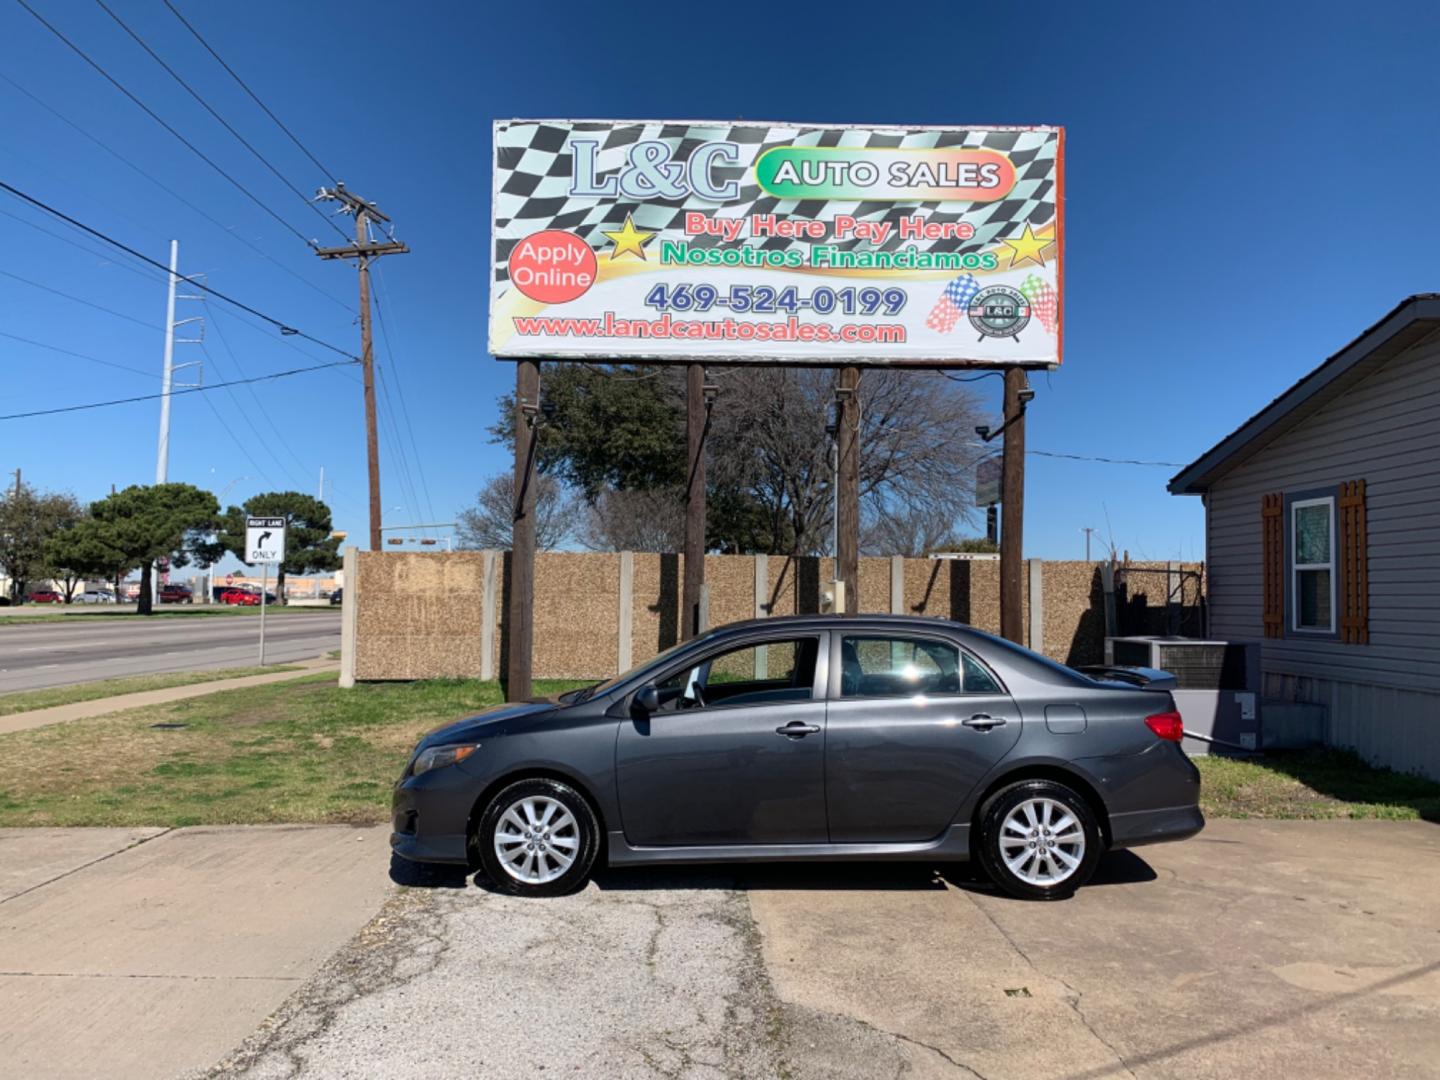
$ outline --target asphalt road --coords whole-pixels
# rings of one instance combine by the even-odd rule
[[[53,687],[130,675],[251,666],[258,662],[258,615],[200,617],[158,617],[153,619],[79,620],[71,624],[51,622],[0,626],[0,693]],[[266,663],[283,663],[315,658],[340,647],[340,612],[322,609],[274,616],[266,619]]]

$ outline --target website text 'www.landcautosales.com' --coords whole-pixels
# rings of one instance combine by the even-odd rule
[[[868,323],[848,323],[836,324],[803,322],[796,316],[770,321],[743,321],[728,317],[715,319],[675,319],[668,313],[653,319],[622,318],[614,312],[604,312],[603,318],[513,317],[515,332],[522,336],[551,336],[585,338],[644,338],[698,340],[747,340],[762,341],[902,343],[907,339],[905,326]]]

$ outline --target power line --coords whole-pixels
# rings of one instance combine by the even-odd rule
[[[414,483],[404,442],[400,435],[393,403],[389,391],[383,366],[375,365],[380,384],[384,418],[388,421],[396,452],[390,459],[399,461],[398,476],[407,501],[412,509],[412,520],[420,508],[420,500]]]
[[[61,220],[162,271],[168,276],[170,272],[168,267],[98,230],[86,225],[0,179],[0,188]],[[288,325],[280,320],[231,297],[193,278],[186,278],[187,284],[201,289],[207,293],[276,327],[284,335],[298,336],[352,360],[359,359],[345,350]]]
[[[132,29],[101,0],[96,0],[97,5],[104,11],[183,88],[258,160],[268,169],[309,208],[331,227],[348,239],[347,234],[327,215],[322,211],[231,125],[172,68]]]
[[[0,336],[19,342],[100,365],[125,371],[148,378],[154,377],[155,372],[148,371],[81,353],[19,336],[0,330]]]
[[[206,392],[228,386],[268,381],[309,372],[355,364],[358,360],[345,360],[236,380],[203,386],[174,389],[169,394],[159,393],[56,408],[0,415],[0,421],[74,412],[160,399],[164,397]]]
[[[380,296],[380,289],[375,289],[374,294],[377,315],[388,360],[397,385],[397,395],[400,401],[401,410],[425,501],[426,510],[429,520],[434,521],[438,518],[434,512],[422,459],[415,439],[414,428],[408,413],[408,409],[400,373],[395,361],[395,353],[391,344]],[[388,289],[384,282],[382,267],[377,263],[376,270],[378,284]],[[399,328],[397,324],[397,339],[399,335]]]
[[[28,227],[60,241],[94,258],[102,259],[106,264],[125,270],[143,278],[148,283],[154,283],[158,280],[153,274],[132,265],[116,260],[104,253],[85,246],[69,238],[0,208],[0,214]]]
[[[138,174],[172,197],[218,229],[225,235],[242,244],[293,278],[354,315],[354,308],[284,264],[256,244],[235,232],[206,211],[186,198],[29,90],[0,71],[0,79]]]
[[[333,171],[326,169],[315,156],[298,138],[264,103],[226,62],[169,0],[163,0],[166,6],[206,50],[265,113],[291,140],[326,177],[336,182],[336,177]]]
[[[313,247],[313,242],[271,208],[145,104],[106,70],[31,7],[26,0],[16,0],[20,5],[103,77],[154,120],[268,215],[303,242]]]
[[[230,401],[240,415],[240,419],[245,420],[245,424],[251,431],[251,435],[255,436],[255,442],[265,447],[265,451],[285,475],[285,479],[294,484],[295,478],[279,457],[268,441],[255,425],[248,412],[245,412],[245,406],[240,405],[240,399],[235,394],[233,387],[225,386],[225,395],[229,397]],[[220,363],[210,354],[210,350],[201,343],[200,352],[205,359],[210,361],[210,366],[215,367],[216,372],[223,379],[225,372],[220,371]],[[259,462],[252,458],[248,450],[236,438],[236,443],[255,468],[259,470]],[[206,404],[218,415],[214,402],[206,396]],[[255,387],[246,385],[245,389],[251,396],[255,396]],[[235,363],[235,370],[240,373],[240,378],[246,375],[240,367],[239,363]],[[271,481],[261,470],[261,477],[268,485]]]
[[[252,466],[261,480],[265,482],[268,487],[272,483],[262,467],[260,467],[245,445],[236,435],[224,418],[223,414],[217,409],[212,399],[204,396],[203,400],[214,415],[219,424],[226,432],[245,458]]]
[[[1026,450],[1027,454],[1044,457],[1113,464],[1180,468],[1184,468],[1184,463],[1145,460],[1123,459],[1036,450]]]
[[[308,472],[309,468],[301,459],[291,446],[252,387],[247,387],[247,392],[255,403],[258,410],[274,434],[276,439],[301,468],[302,474]],[[243,377],[246,373],[235,351],[230,345],[222,329],[218,317],[211,320],[220,342],[237,372]],[[294,482],[294,478],[286,465],[280,464],[287,476]],[[279,464],[280,459],[270,451]],[[255,437],[260,438],[258,430]]]
[[[1,275],[94,309],[131,322],[146,328],[163,332],[164,328],[159,325],[145,321],[74,295],[62,291],[5,270],[0,270]]]
[[[942,370],[941,374],[951,381],[959,383],[972,383],[988,377],[1003,377],[1002,371],[987,371],[974,376],[964,377],[958,376]]]

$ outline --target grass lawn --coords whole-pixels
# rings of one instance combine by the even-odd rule
[[[156,690],[255,675],[298,670],[296,666],[248,667],[202,671],[160,673],[118,678],[32,691],[17,692],[0,695],[0,716],[145,691]]]
[[[259,606],[242,607],[235,605],[158,605],[150,616],[140,616],[129,606],[118,609],[105,610],[103,605],[71,605],[68,610],[62,607],[35,614],[6,614],[4,609],[0,609],[0,626],[77,621],[118,620],[239,616],[259,616]],[[278,615],[302,615],[338,611],[334,608],[303,606],[266,605],[267,617]]]
[[[1421,819],[1440,822],[1440,782],[1370,767],[1352,752],[1336,750],[1274,751],[1253,759],[1236,759],[1214,756],[1195,759],[1202,774],[1202,807],[1207,816],[1242,818],[1297,819],[1364,818],[1398,820]]]
[[[339,689],[332,674],[237,690],[0,736],[0,826],[76,825],[155,826],[287,822],[382,822],[387,818],[389,791],[414,743],[423,732],[503,700],[498,682],[458,681],[363,685],[349,691]],[[536,693],[554,693],[584,683],[536,682]]]
[[[0,825],[169,825],[301,822],[381,823],[387,817],[389,791],[417,737],[428,730],[503,700],[499,683],[465,680],[370,684],[340,691],[332,673],[301,678],[0,736]],[[1440,819],[1440,783],[1370,768],[1352,754],[1330,750],[1267,754],[1254,759],[1201,758],[1203,810],[1212,817]],[[557,693],[583,682],[537,682],[536,693]]]

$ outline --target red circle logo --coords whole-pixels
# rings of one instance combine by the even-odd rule
[[[598,272],[596,254],[583,240],[571,233],[559,230],[546,230],[529,235],[519,243],[511,253],[508,264],[510,278],[521,293],[530,299],[549,304],[565,303],[580,298],[594,283]]]

